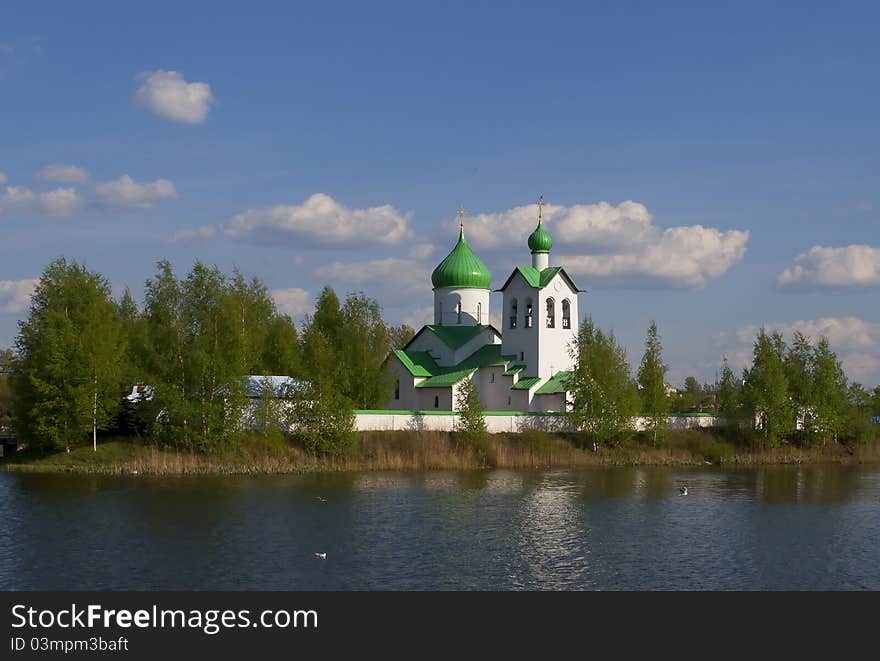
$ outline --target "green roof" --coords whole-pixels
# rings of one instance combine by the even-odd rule
[[[418,388],[445,387],[450,387],[455,385],[475,372],[478,368],[471,368],[447,373],[432,377],[415,385]]]
[[[536,394],[550,394],[567,392],[568,389],[567,384],[574,372],[569,371],[560,371],[555,374],[544,384],[536,391]]]
[[[514,365],[508,369],[504,372],[504,376],[511,376],[517,374],[521,372],[525,369],[525,365]]]
[[[436,373],[438,367],[433,359],[428,352],[422,351],[412,351],[394,350],[394,353],[413,376],[429,377]]]
[[[418,335],[426,329],[436,335],[445,345],[454,350],[456,350],[463,346],[476,337],[490,326],[486,325],[460,326],[452,326],[430,325],[430,324],[423,327],[417,334]],[[410,341],[410,345],[415,338],[415,337]]]
[[[528,245],[532,253],[548,253],[552,247],[553,243],[551,235],[545,230],[541,221],[540,220],[536,228],[528,238]]]
[[[520,390],[527,390],[542,380],[540,377],[524,377],[526,378],[521,378],[510,388]]]
[[[394,350],[394,354],[414,377],[426,377],[425,381],[418,383],[416,387],[422,388],[429,387],[448,387],[454,385],[481,367],[499,366],[505,368],[516,357],[501,355],[501,344],[485,345],[456,365],[444,367],[438,366],[436,362],[428,352],[420,351]]]
[[[483,262],[475,255],[466,242],[462,228],[456,245],[453,249],[435,269],[432,274],[432,283],[435,288],[466,288],[489,289],[492,277],[490,272]]]
[[[586,291],[579,288],[565,270],[564,267],[549,267],[540,271],[534,267],[522,266],[517,266],[501,288],[495,291],[501,291],[506,288],[516,273],[519,272],[530,286],[537,289],[544,289],[559,272],[563,276],[576,291]]]

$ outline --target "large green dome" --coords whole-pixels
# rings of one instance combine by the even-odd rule
[[[540,220],[537,227],[528,238],[528,246],[532,253],[546,253],[550,251],[553,243],[551,235],[543,228],[543,224]]]
[[[471,250],[464,238],[464,233],[462,228],[457,244],[449,254],[434,270],[431,278],[434,288],[466,288],[489,289],[491,282],[491,274],[485,265]]]

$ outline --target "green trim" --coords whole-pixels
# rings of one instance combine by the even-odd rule
[[[541,377],[525,377],[519,379],[516,383],[511,386],[511,389],[522,390],[527,390],[529,389],[541,381]]]

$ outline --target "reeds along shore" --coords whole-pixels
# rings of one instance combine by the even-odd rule
[[[163,448],[155,443],[125,439],[107,439],[94,453],[90,447],[46,455],[24,450],[2,459],[1,469],[30,472],[60,472],[117,475],[189,475],[276,474],[314,472],[376,470],[415,471],[441,469],[524,468],[654,465],[685,466],[731,466],[812,463],[864,463],[880,461],[880,444],[875,443],[847,446],[835,443],[806,448],[786,446],[765,450],[745,450],[704,431],[688,430],[666,434],[662,446],[652,447],[647,439],[636,438],[630,443],[616,447],[580,448],[577,436],[542,433],[490,435],[484,446],[478,448],[463,446],[453,434],[442,432],[361,432],[355,449],[345,455],[317,456],[305,452],[282,438],[249,437],[234,449],[223,453],[204,453]]]

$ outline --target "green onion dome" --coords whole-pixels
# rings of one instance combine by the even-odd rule
[[[552,247],[553,242],[550,234],[543,228],[543,224],[539,221],[537,228],[532,232],[528,239],[528,246],[532,253],[548,253]]]
[[[434,270],[431,278],[434,288],[466,288],[489,289],[492,277],[490,272],[485,265],[472,251],[465,240],[462,228],[457,244],[449,254]]]

